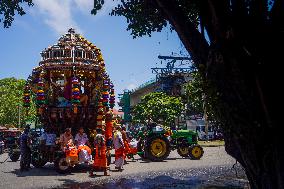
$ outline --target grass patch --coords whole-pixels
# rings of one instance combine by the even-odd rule
[[[213,147],[220,146],[224,146],[225,144],[224,140],[214,140],[212,141],[198,141],[198,144],[205,147]]]

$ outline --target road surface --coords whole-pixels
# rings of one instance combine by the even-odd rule
[[[171,152],[169,158],[162,162],[153,162],[143,161],[137,156],[135,157],[137,160],[124,166],[123,172],[116,172],[114,169],[114,164],[111,164],[110,169],[111,176],[105,177],[102,172],[98,173],[96,177],[89,177],[85,166],[80,166],[75,170],[68,174],[58,174],[54,169],[52,164],[48,164],[41,168],[33,168],[27,172],[19,172],[19,162],[14,162],[8,161],[4,163],[0,164],[0,189],[19,189],[64,188],[76,189],[87,188],[101,188],[105,189],[110,188],[135,188],[139,189],[158,188],[208,188],[213,186],[216,188],[232,187],[230,188],[246,188],[248,184],[240,165],[234,166],[237,168],[232,168],[236,161],[226,153],[223,146],[220,147],[204,147],[204,156],[199,160],[193,160],[181,158],[176,151]],[[7,158],[7,153],[0,155],[0,162]]]

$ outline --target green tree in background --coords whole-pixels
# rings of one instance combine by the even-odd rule
[[[188,114],[192,115],[193,114],[203,114],[204,110],[204,106],[203,108],[204,102],[204,92],[202,83],[202,79],[200,78],[200,74],[197,72],[193,72],[192,74],[192,78],[193,78],[189,83],[185,84],[184,89],[185,87],[185,98],[184,96],[187,105],[188,113]]]
[[[184,106],[179,97],[173,97],[161,92],[153,92],[151,93],[146,95],[142,97],[141,102],[135,106],[134,105],[133,112],[133,122],[146,124],[152,121],[158,123],[162,124],[166,126],[170,126],[170,124],[174,122],[177,117],[181,115],[181,113],[184,108]]]
[[[26,115],[26,110],[27,109],[22,106],[23,100],[23,91],[25,84],[26,81],[22,79],[9,78],[5,78],[0,80],[0,125],[5,125],[5,124],[17,126],[18,124],[19,109],[18,108],[20,105],[21,124],[25,123],[25,121],[30,120],[34,120],[35,118],[35,107],[31,105],[28,115]]]
[[[195,71],[191,73],[192,79],[191,81],[184,85],[185,93],[184,98],[187,105],[187,115],[204,114],[204,113],[205,108],[209,120],[214,121],[215,121],[215,118],[213,109],[212,104],[213,104],[218,100],[216,95],[216,91],[212,90],[208,84],[202,78],[199,72]]]

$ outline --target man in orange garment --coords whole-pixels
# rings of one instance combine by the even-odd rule
[[[95,160],[93,165],[93,169],[90,172],[90,176],[94,176],[93,171],[98,171],[103,170],[104,172],[104,176],[109,176],[108,172],[107,171],[107,161],[106,150],[107,150],[105,138],[103,134],[103,130],[101,128],[97,128],[96,131],[97,133],[95,138],[94,139],[94,145],[96,149]]]
[[[122,128],[122,131],[121,132],[124,145],[124,164],[128,164],[126,160],[127,155],[130,153],[129,143],[128,138],[126,132],[126,128],[124,125],[120,128]]]

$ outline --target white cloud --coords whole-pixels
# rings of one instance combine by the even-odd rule
[[[104,5],[102,9],[98,13],[95,17],[91,15],[91,11],[93,8],[93,0],[33,0],[35,5],[33,11],[31,11],[32,15],[41,19],[50,27],[53,29],[57,36],[66,33],[69,28],[75,28],[77,32],[82,33],[82,30],[79,25],[75,20],[73,16],[75,12],[79,12],[80,14],[87,15],[96,19],[109,14],[111,11],[118,3],[118,1],[106,0]]]
[[[73,19],[72,17],[71,10],[73,2],[69,0],[35,0],[32,2],[34,2],[36,10],[38,10],[35,14],[35,16],[44,16],[44,22],[49,26],[58,34],[62,34],[66,33],[68,29],[72,27],[76,29],[79,33],[81,30],[78,25]]]
[[[93,8],[94,2],[91,0],[74,0],[75,5],[78,7],[81,12],[86,14],[90,14],[90,13]]]

